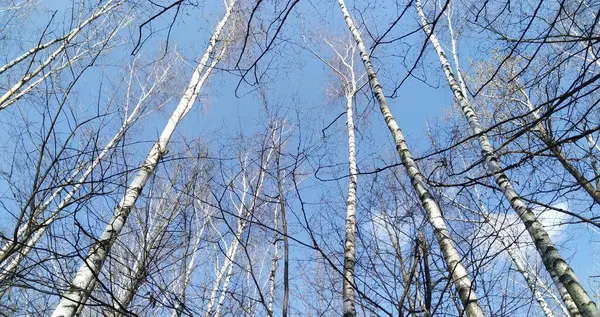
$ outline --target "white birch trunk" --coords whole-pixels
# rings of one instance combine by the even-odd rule
[[[356,196],[358,177],[358,172],[356,160],[355,132],[353,116],[353,100],[356,88],[354,77],[352,83],[352,87],[348,87],[346,95],[347,131],[348,137],[348,169],[349,173],[348,190],[346,205],[346,214],[344,254],[344,277],[342,289],[343,289],[343,317],[356,317],[354,286],[355,287],[354,271],[355,259],[355,243],[356,221]],[[355,73],[351,71],[353,78]]]
[[[244,201],[248,190],[244,178],[244,192],[242,193],[240,205],[238,209],[238,217],[239,219],[235,234],[229,247],[228,247],[220,269],[217,272],[207,307],[205,316],[208,317],[213,316],[213,308],[217,299],[221,283],[229,271],[229,269],[236,257],[238,244],[244,229],[245,225]]]
[[[591,162],[592,170],[594,171],[595,181],[595,192],[596,196],[600,197],[600,172],[598,168],[598,161],[595,156],[594,153],[600,149],[598,145],[594,140],[592,135],[588,134],[586,137],[588,148],[589,157]],[[600,205],[600,199],[596,201]]]
[[[179,298],[174,308],[171,316],[173,317],[182,315],[182,306],[181,302],[185,304],[186,290],[191,280],[192,275],[195,268],[195,262],[199,252],[199,248],[203,235],[204,231],[206,227],[212,220],[213,214],[209,211],[211,207],[206,205],[207,208],[203,208],[204,212],[202,213],[205,217],[205,221],[200,221],[200,213],[195,213],[196,226],[201,228],[195,233],[196,237],[192,249],[192,254],[190,259],[188,263],[183,264],[184,268],[181,277],[181,283],[180,287]],[[202,203],[199,204],[202,206]],[[199,224],[202,223],[202,226]],[[186,258],[183,259],[186,261]]]
[[[424,30],[436,51],[452,92],[460,106],[473,132],[478,138],[487,166],[504,195],[524,224],[538,251],[547,270],[555,281],[560,281],[565,287],[578,308],[579,312],[572,311],[571,314],[580,313],[584,316],[600,316],[599,311],[580,283],[573,271],[561,256],[545,230],[532,211],[526,205],[518,194],[517,194],[494,154],[494,150],[471,105],[457,82],[444,52],[436,36],[432,32],[418,0],[416,6]]]
[[[498,233],[500,242],[503,248],[507,253],[514,264],[515,264],[517,271],[522,276],[544,314],[548,317],[553,317],[555,316],[552,310],[546,301],[543,295],[539,290],[537,283],[537,277],[530,275],[525,263],[518,258],[516,251],[512,245],[512,242],[507,239],[502,233]],[[493,230],[493,226],[489,220],[489,215],[485,209],[483,209],[484,216],[484,220]]]
[[[235,234],[224,259],[221,267],[217,272],[217,276],[214,283],[205,315],[207,317],[218,317],[228,288],[233,271],[233,265],[237,255],[237,251],[244,231],[258,203],[258,196],[262,189],[264,182],[266,169],[274,150],[271,148],[268,152],[258,172],[258,183],[254,192],[250,194],[250,189],[252,180],[248,180],[245,170],[242,179],[243,190],[238,208],[238,216],[239,220],[237,225]],[[246,197],[250,195],[252,199],[249,207],[246,204]],[[243,163],[243,169],[247,168],[247,164]],[[221,289],[218,301],[217,300],[217,295]],[[220,285],[223,280],[223,286]]]
[[[279,257],[278,256],[278,243],[279,235],[278,210],[276,205],[274,212],[273,227],[274,229],[273,237],[274,240],[273,245],[273,254],[269,279],[269,297],[267,307],[267,312],[269,316],[273,316],[273,310],[275,298],[276,278]],[[277,171],[276,171],[279,206],[282,210],[282,217],[285,216],[284,204],[282,194],[283,187],[281,183],[281,173],[279,163],[281,146],[279,142],[282,137],[276,138],[276,128],[274,126],[271,140],[273,149],[275,149],[275,158]],[[264,99],[266,104],[266,95],[262,95]],[[282,223],[285,224],[285,219],[282,219]],[[287,303],[288,302],[284,302],[284,308]],[[287,297],[287,293],[283,297]],[[287,232],[283,233],[287,235]],[[285,291],[287,292],[287,287]],[[282,125],[281,129],[283,129]]]
[[[206,50],[199,64],[194,72],[190,83],[176,109],[172,114],[158,140],[152,148],[137,174],[128,187],[123,198],[114,211],[113,217],[98,240],[91,248],[87,256],[72,282],[68,291],[61,295],[61,299],[52,316],[57,317],[71,317],[78,313],[86,302],[96,283],[96,277],[99,273],[107,257],[112,245],[122,229],[129,214],[147,181],[150,177],[161,159],[167,151],[167,146],[177,126],[192,107],[207,76],[202,76],[203,71],[215,47],[222,30],[230,16],[235,0],[226,8],[225,15],[218,24]]]
[[[382,115],[394,139],[397,151],[412,183],[414,189],[427,215],[442,252],[450,274],[450,278],[453,282],[468,316],[484,316],[484,312],[479,304],[478,299],[472,286],[472,282],[462,262],[459,254],[451,238],[439,206],[427,188],[424,178],[412,157],[402,132],[390,110],[380,82],[370,60],[369,55],[358,30],[352,20],[343,0],[338,0],[344,19],[358,46],[362,60],[368,74],[371,87],[378,101]]]

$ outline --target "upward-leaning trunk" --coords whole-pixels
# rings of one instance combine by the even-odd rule
[[[344,19],[358,46],[362,61],[369,77],[369,82],[379,104],[382,115],[394,139],[397,151],[410,179],[415,192],[427,215],[444,257],[450,276],[468,316],[484,316],[484,312],[479,304],[478,299],[472,287],[472,282],[462,262],[459,254],[451,238],[439,206],[427,188],[424,178],[412,156],[402,132],[390,110],[376,73],[371,63],[369,55],[358,30],[352,20],[343,0],[338,0]]]
[[[205,316],[208,317],[218,317],[222,306],[225,299],[232,275],[239,247],[243,240],[242,236],[246,228],[250,223],[254,213],[259,203],[259,195],[263,187],[266,174],[265,172],[271,159],[271,155],[276,149],[272,149],[267,152],[266,156],[259,169],[257,177],[257,185],[251,193],[252,184],[248,184],[253,181],[248,179],[244,174],[242,182],[243,190],[240,198],[240,202],[237,208],[238,212],[237,217],[239,218],[235,234],[230,245],[227,249],[226,254],[224,258],[222,267],[218,270],[207,306]],[[250,206],[246,204],[246,197],[251,196]],[[217,302],[217,294],[220,289],[220,296]],[[247,168],[246,162],[242,168]],[[220,285],[223,280],[223,286]]]
[[[539,290],[536,285],[535,277],[532,277],[527,270],[525,265],[516,255],[512,245],[506,243],[505,239],[501,237],[500,242],[515,265],[518,272],[522,275],[531,291],[535,299],[538,303],[541,309],[547,317],[554,317],[554,314],[547,303],[542,294]]]
[[[276,175],[276,180],[278,192],[278,202],[280,207],[282,220],[282,227],[284,262],[284,282],[284,293],[282,307],[282,317],[287,317],[289,308],[289,295],[290,291],[289,282],[289,247],[288,234],[286,210],[286,204],[284,196],[283,177],[280,165],[281,147],[281,135],[276,144],[274,143],[273,147],[276,148],[275,153]],[[273,139],[275,134],[276,129],[273,132]],[[281,130],[283,130],[284,125],[282,124]]]
[[[184,255],[182,259],[182,265],[179,278],[180,279],[179,292],[176,302],[171,315],[173,317],[178,317],[183,315],[186,299],[186,290],[192,278],[192,275],[196,266],[195,262],[200,252],[200,246],[201,242],[204,237],[203,232],[210,223],[213,216],[211,207],[201,208],[202,212],[195,212],[194,215],[196,226],[197,226],[196,231],[190,231],[190,233],[194,233],[195,240],[191,247],[191,255],[189,263],[187,259],[187,252],[184,252]],[[204,217],[204,221],[200,221],[201,215]],[[186,238],[184,238],[185,244],[188,243]],[[187,250],[187,245],[182,249]],[[184,235],[186,235],[187,231],[184,231]]]
[[[513,187],[494,154],[494,149],[489,140],[485,131],[479,122],[475,112],[456,80],[448,60],[436,36],[432,32],[418,0],[416,6],[424,31],[428,36],[439,57],[444,72],[455,99],[459,104],[473,132],[477,136],[488,168],[492,174],[497,184],[525,226],[535,245],[547,270],[554,280],[562,283],[577,306],[579,311],[570,311],[571,314],[587,316],[600,316],[598,309],[584,289],[571,268],[561,256],[542,225],[537,219],[534,213],[529,209]]]
[[[269,298],[267,310],[269,316],[273,316],[273,308],[275,297],[275,285],[276,275],[278,264],[278,242],[279,238],[278,229],[278,211],[277,206],[274,210],[273,223],[273,254],[271,262],[271,268],[269,274]]]
[[[354,276],[355,254],[356,209],[356,198],[358,174],[356,159],[355,132],[353,117],[353,100],[355,89],[355,81],[353,78],[352,86],[346,94],[347,134],[348,132],[348,169],[349,173],[348,190],[346,205],[346,222],[345,233],[344,256],[344,261],[343,300],[343,317],[352,317],[356,316],[354,288],[355,283]]]
[[[196,100],[206,76],[202,76],[203,71],[209,60],[211,54],[216,46],[218,38],[230,15],[236,0],[232,0],[226,11],[224,16],[218,24],[206,50],[199,64],[193,74],[191,81],[177,107],[169,119],[158,140],[153,146],[137,174],[128,187],[123,198],[115,209],[114,213],[105,230],[99,238],[92,246],[67,291],[61,295],[61,300],[52,315],[54,317],[71,317],[80,312],[94,288],[100,271],[107,257],[112,245],[121,231],[130,212],[149,178],[166,152],[169,141],[177,126],[189,111]]]

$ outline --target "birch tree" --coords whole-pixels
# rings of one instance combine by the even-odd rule
[[[249,170],[250,164],[246,155],[239,160],[242,168],[242,177],[240,181],[240,186],[241,190],[239,202],[236,207],[236,211],[238,219],[233,238],[226,250],[222,265],[217,270],[216,276],[207,306],[205,316],[219,316],[222,306],[224,302],[231,279],[235,261],[243,238],[242,235],[254,213],[259,207],[259,195],[263,189],[266,169],[272,159],[273,149],[271,149],[265,155],[256,173],[251,174]],[[234,197],[238,195],[231,194],[231,199],[235,201]]]
[[[497,184],[502,190],[504,195],[524,224],[536,247],[549,273],[558,284],[563,284],[567,289],[568,293],[577,306],[579,311],[571,311],[571,315],[600,316],[600,313],[571,268],[561,256],[542,225],[517,193],[504,171],[494,153],[494,149],[490,142],[484,129],[479,122],[475,112],[462,89],[455,78],[449,62],[440,44],[428,23],[422,9],[419,0],[416,4],[423,28],[437,53],[451,90],[473,132],[477,137],[487,165]],[[563,301],[567,302],[571,299],[563,297]]]
[[[582,288],[594,284],[599,269],[589,264],[598,251],[600,167],[599,4],[590,1],[454,2],[435,1],[436,19],[417,2],[385,1],[326,4],[293,0],[242,1],[224,0],[224,7],[188,0],[110,0],[98,1],[0,0],[0,237],[0,314],[31,316],[286,316],[527,316],[596,316],[597,310]],[[339,9],[347,29],[338,29],[342,20],[330,19]],[[392,115],[394,99],[405,117]],[[436,88],[437,81],[449,83],[451,90]],[[460,10],[467,13],[460,21],[451,17]]]
[[[324,40],[334,53],[336,58],[331,62],[326,60],[315,52],[311,50],[315,56],[316,56],[336,74],[342,85],[342,91],[334,92],[343,96],[345,101],[346,124],[348,143],[348,185],[346,203],[345,237],[344,250],[344,265],[343,272],[344,278],[342,287],[343,307],[343,316],[347,316],[351,317],[356,316],[355,299],[354,288],[356,287],[354,273],[356,246],[355,240],[356,230],[356,205],[357,195],[358,173],[356,157],[356,146],[354,120],[354,99],[360,86],[359,82],[363,76],[357,76],[355,72],[354,62],[356,50],[356,46],[350,44],[342,43],[337,46],[325,38]]]

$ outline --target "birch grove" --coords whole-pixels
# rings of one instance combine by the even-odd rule
[[[582,286],[571,268],[561,256],[542,225],[516,192],[508,177],[507,177],[494,154],[495,151],[477,118],[475,111],[465,96],[465,90],[461,88],[456,80],[448,60],[435,35],[428,24],[419,0],[416,5],[423,27],[438,55],[449,85],[467,120],[474,134],[478,136],[479,143],[489,169],[496,181],[498,187],[502,189],[504,195],[523,222],[532,239],[536,243],[536,247],[548,271],[555,281],[564,285],[567,289],[570,298],[562,298],[566,302],[572,300],[576,303],[578,311],[570,311],[570,315],[600,316],[600,312]]]
[[[360,35],[353,23],[348,11],[345,6],[343,0],[339,0],[339,4],[349,29],[353,36],[356,42],[360,52],[361,58],[368,74],[370,84],[377,99],[384,119],[394,139],[398,153],[413,185],[415,191],[428,215],[427,215],[436,235],[448,266],[451,273],[453,282],[455,286],[466,311],[469,316],[483,316],[483,311],[477,301],[477,296],[472,288],[472,283],[450,236],[445,222],[441,214],[440,208],[428,191],[420,171],[412,157],[401,130],[390,110],[388,105],[380,83],[371,63],[368,53]]]
[[[123,198],[115,210],[113,218],[108,222],[107,227],[100,237],[98,241],[90,250],[76,276],[71,283],[71,287],[66,293],[61,295],[61,300],[52,316],[72,316],[78,313],[85,303],[89,294],[95,286],[96,276],[102,267],[112,243],[119,234],[129,214],[145,184],[160,161],[167,151],[167,146],[177,126],[194,104],[203,84],[218,61],[218,59],[213,60],[204,72],[205,66],[209,64],[209,58],[215,47],[222,30],[225,26],[235,3],[226,4],[226,13],[217,26],[207,48],[198,66],[194,71],[191,81],[176,109],[171,116],[160,137],[148,154],[147,158],[140,168],[138,173],[129,185]]]
[[[600,265],[595,260],[600,253],[600,88],[599,4],[593,1],[489,1],[389,0],[375,1],[225,0],[213,3],[199,0],[114,0],[98,1],[0,0],[0,316],[345,316],[599,316]]]

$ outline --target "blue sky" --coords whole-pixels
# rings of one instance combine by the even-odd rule
[[[347,31],[335,1],[301,1],[283,31],[287,42],[279,42],[272,54],[266,56],[265,60],[276,58],[269,75],[271,80],[265,85],[270,101],[281,105],[285,114],[292,115],[299,110],[307,127],[314,128],[317,134],[343,111],[341,102],[327,99],[326,89],[330,75],[328,69],[307,51],[300,48],[303,33],[317,41],[321,32],[347,37]],[[257,88],[242,84],[239,91],[246,93],[240,99],[233,94],[240,77],[224,72],[216,72],[209,80],[209,85],[203,90],[201,100],[178,127],[177,133],[189,139],[197,137],[213,140],[222,137],[232,137],[242,132],[247,135],[263,131],[265,115],[262,103],[257,94],[250,91]],[[438,72],[430,73],[427,84],[415,79],[410,79],[398,90],[396,98],[389,100],[391,108],[416,155],[430,147],[424,127],[427,120],[434,121],[450,107],[452,100],[445,82],[434,78],[440,72],[430,47],[423,63],[429,72],[434,69]],[[192,69],[204,50],[217,20],[221,18],[222,4],[217,0],[218,5],[203,3],[198,8],[185,8],[173,29],[170,39],[170,49],[176,49],[190,65],[173,84],[181,90],[186,84]],[[358,105],[359,113],[370,107],[371,115],[357,127],[361,133],[358,142],[359,158],[365,159],[372,153],[378,152],[390,162],[395,160],[394,146],[376,106],[371,103],[367,104],[362,96]],[[598,255],[597,242],[596,235],[584,230],[571,230],[568,239],[559,239],[564,246],[561,250],[565,257],[573,257],[571,263],[584,282],[588,282],[587,276],[594,274],[598,269],[591,260]],[[374,63],[379,72],[385,90],[389,94],[394,84],[406,75],[406,68],[399,64],[397,53],[403,45],[379,47]],[[176,97],[161,114],[156,114],[145,120],[135,140],[152,141],[162,129],[166,113],[175,106]],[[329,146],[331,163],[344,164],[346,152],[344,145],[344,120],[340,120],[330,128],[332,137],[338,137],[337,146]],[[397,12],[393,1],[384,1],[377,4],[378,9],[387,8],[389,13],[378,16],[365,16],[369,27],[381,32]],[[50,14],[50,10],[59,9],[70,1],[54,2],[47,4],[49,10],[31,20],[31,29],[38,29]],[[126,44],[115,51],[110,57],[122,62],[130,59],[131,44]],[[409,58],[414,58],[422,43],[421,33],[408,39],[404,46],[411,44],[415,45],[408,54]],[[98,91],[98,74],[92,73],[82,83],[86,91]],[[303,198],[316,202],[323,193],[315,190],[307,190]],[[162,42],[166,35],[164,31],[158,33],[145,45],[150,46]],[[116,81],[123,75],[115,68],[108,67],[106,71]],[[372,162],[365,162],[361,169],[368,170],[378,165]],[[138,146],[142,154],[150,148],[150,142]],[[331,190],[337,186],[343,186],[343,180],[336,185],[322,184]],[[326,46],[321,46],[314,49],[327,55]],[[471,51],[470,45],[461,43],[461,48]],[[318,213],[320,209],[315,207],[308,213]],[[6,185],[0,182],[0,192],[4,191]],[[469,64],[465,57],[463,67]],[[406,30],[414,25],[401,27]],[[166,21],[167,15],[158,25]],[[308,130],[302,134],[315,132]]]

